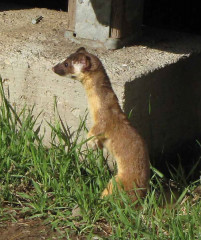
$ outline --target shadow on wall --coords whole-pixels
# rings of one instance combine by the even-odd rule
[[[143,7],[143,1],[141,0],[125,0],[127,1],[121,0],[114,0],[116,1],[108,0],[90,0],[95,14],[97,19],[99,23],[106,26],[110,26],[113,28],[126,33],[133,33],[134,30],[139,31],[139,27],[140,27],[142,23]],[[108,9],[111,9],[110,14],[112,16],[107,16]]]
[[[187,148],[189,148],[193,151],[191,143],[201,136],[201,55],[194,55],[188,58],[183,59],[176,63],[159,70],[157,70],[147,75],[126,84],[125,89],[125,100],[124,109],[127,115],[128,115],[131,109],[133,109],[131,120],[134,125],[144,137],[148,144],[150,151],[152,160],[160,165],[161,161],[167,160],[171,162],[178,153],[183,157],[187,157]]]
[[[109,26],[110,24],[110,18],[108,18],[107,14],[103,14],[106,10],[106,8],[111,8],[112,1],[110,0],[105,1],[95,0],[91,0],[91,2],[94,12],[96,15],[96,17],[99,22],[100,23],[106,26]]]

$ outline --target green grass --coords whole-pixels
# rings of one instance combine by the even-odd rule
[[[77,131],[71,132],[69,128],[60,118],[53,124],[48,123],[51,131],[51,145],[47,148],[44,144],[43,135],[40,136],[40,126],[38,126],[37,117],[33,117],[33,109],[24,108],[19,112],[11,106],[5,97],[3,87],[1,82],[0,87],[1,94],[0,117],[0,223],[7,220],[18,221],[19,216],[23,218],[41,218],[69,240],[74,233],[77,237],[82,236],[90,240],[94,236],[99,236],[95,239],[190,239],[201,239],[201,206],[200,195],[195,190],[200,183],[199,179],[192,183],[187,183],[181,169],[171,171],[172,178],[181,183],[175,194],[169,183],[165,185],[165,177],[156,169],[152,168],[152,177],[150,181],[150,190],[145,199],[141,200],[137,203],[132,203],[126,194],[122,192],[104,200],[100,199],[100,194],[113,174],[111,174],[101,151],[92,151],[83,146],[86,141],[81,138],[81,133],[85,128],[85,118],[81,120]],[[77,205],[81,208],[82,216],[72,217],[72,209]],[[170,191],[169,203],[165,197]],[[192,168],[192,174],[196,169]]]

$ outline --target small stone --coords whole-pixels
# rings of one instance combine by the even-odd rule
[[[82,216],[80,207],[77,205],[76,204],[72,210],[72,215],[70,216],[74,217],[78,217]]]

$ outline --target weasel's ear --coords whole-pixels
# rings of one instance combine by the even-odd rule
[[[78,53],[85,53],[86,51],[87,50],[83,47],[81,47],[75,52]]]

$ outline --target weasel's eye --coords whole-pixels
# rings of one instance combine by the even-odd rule
[[[68,67],[68,63],[63,64],[66,66],[64,67]]]

